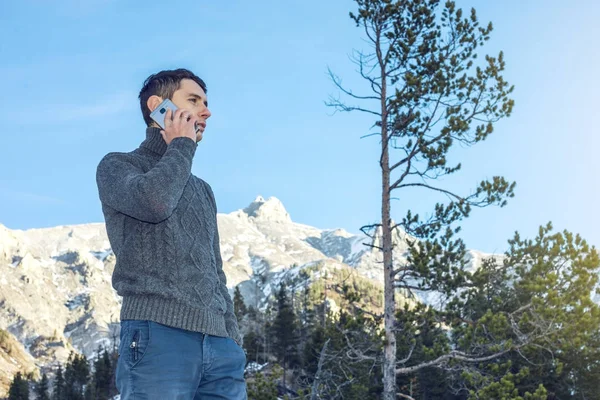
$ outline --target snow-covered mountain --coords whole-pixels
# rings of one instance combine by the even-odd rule
[[[23,355],[15,358],[0,351],[0,396],[3,392],[1,386],[19,370],[48,369],[54,362],[65,362],[71,349],[92,358],[99,345],[108,346],[116,342],[119,336],[119,315],[121,299],[111,286],[111,277],[115,263],[103,222],[82,225],[53,227],[45,229],[11,230],[0,224],[0,329],[7,331],[15,339],[15,345]],[[259,196],[245,209],[218,215],[222,257],[230,291],[238,285],[247,304],[262,308],[281,280],[297,273],[304,268],[316,265],[323,269],[346,269],[382,287],[383,277],[379,255],[363,244],[370,241],[367,237],[354,235],[341,229],[323,230],[293,222],[282,203],[273,197],[266,200]],[[401,232],[397,232],[395,255],[396,260],[404,258],[406,249]],[[485,255],[473,250],[470,254],[475,268]]]

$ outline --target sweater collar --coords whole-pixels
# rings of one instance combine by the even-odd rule
[[[152,127],[147,127],[146,132],[146,139],[141,143],[140,147],[143,147],[149,150],[162,156],[167,150],[167,145],[162,136],[160,132],[161,130],[160,128]]]

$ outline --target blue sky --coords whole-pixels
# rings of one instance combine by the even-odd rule
[[[322,228],[343,228],[356,234],[361,226],[379,220],[380,200],[377,138],[360,139],[374,122],[367,114],[335,113],[323,103],[337,92],[326,74],[329,66],[349,88],[359,90],[365,87],[347,56],[354,50],[369,49],[347,14],[356,7],[351,0],[257,1],[206,2],[202,1],[151,2],[104,0],[26,0],[0,3],[0,75],[3,91],[0,101],[0,118],[3,122],[0,164],[0,223],[14,230],[103,221],[95,181],[95,166],[107,151],[132,151],[144,137],[144,126],[136,96],[146,76],[161,69],[187,67],[206,80],[212,115],[194,161],[193,172],[212,185],[220,212],[227,213],[247,206],[257,195],[280,198],[294,221]],[[535,236],[538,226],[552,220],[556,228],[577,232],[594,245],[600,244],[597,176],[600,166],[597,112],[600,87],[598,46],[600,6],[596,1],[579,1],[576,8],[562,1],[458,1],[460,7],[475,7],[482,22],[492,21],[495,29],[483,52],[494,55],[503,49],[507,65],[504,77],[515,86],[513,116],[496,124],[494,133],[483,144],[451,153],[462,160],[463,170],[446,184],[467,191],[483,179],[498,175],[517,181],[516,196],[507,207],[476,210],[462,226],[467,246],[489,252],[503,252],[516,229],[525,236]],[[438,198],[422,190],[401,193],[393,205],[393,218],[400,219],[409,207],[425,214]]]

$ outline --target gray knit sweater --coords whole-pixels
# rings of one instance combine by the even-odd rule
[[[242,342],[222,266],[216,215],[217,211],[213,192],[207,183],[191,174],[192,161],[197,145],[192,139],[181,137],[173,139],[168,147],[157,128],[147,128],[146,138],[136,150],[126,153],[109,153],[99,162],[96,178],[109,240],[116,257],[116,263],[111,284],[123,298],[120,319],[150,320],[178,328],[234,339],[241,347]]]

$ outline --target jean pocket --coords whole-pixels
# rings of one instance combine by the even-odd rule
[[[247,357],[246,350],[242,347],[233,339],[229,337],[227,338],[231,344],[236,350],[240,356],[243,356],[244,364],[247,362]]]
[[[127,360],[130,368],[132,369],[136,367],[142,360],[147,351],[150,344],[151,336],[150,324],[148,320],[127,320],[126,336],[127,340],[127,347],[123,347],[123,352],[127,352],[128,355]]]

